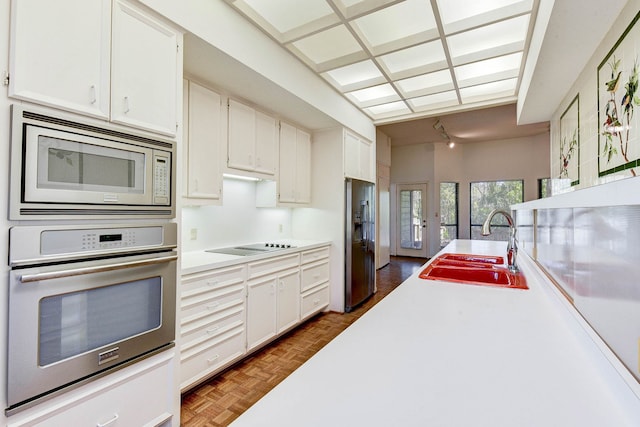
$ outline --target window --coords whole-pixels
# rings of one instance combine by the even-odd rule
[[[423,234],[422,223],[424,218],[423,213],[423,194],[422,190],[404,189],[400,191],[400,237],[401,235],[400,247],[404,249],[417,249],[419,250],[423,248]]]
[[[492,210],[497,208],[510,212],[510,205],[523,202],[523,195],[524,185],[522,180],[510,180],[508,181],[495,181],[475,182],[471,183],[470,198],[471,238],[476,239],[501,240],[508,240],[509,229],[506,219],[501,215],[496,216],[492,221],[492,234],[484,238],[481,234],[481,228],[488,215]]]
[[[538,179],[538,198],[542,198],[549,197],[551,194],[551,179],[549,178],[540,178],[542,179]]]
[[[445,246],[453,240],[458,238],[458,190],[459,184],[451,182],[442,182],[440,185],[440,244],[441,248]]]

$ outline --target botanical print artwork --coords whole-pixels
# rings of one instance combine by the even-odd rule
[[[576,96],[560,118],[560,140],[559,153],[560,169],[559,178],[570,179],[572,186],[579,184],[580,173],[579,158],[580,143],[579,124],[579,95]]]
[[[639,130],[640,122],[638,115],[634,114],[635,107],[640,106],[640,98],[638,94],[639,53],[636,48],[636,44],[640,39],[640,25],[636,25],[640,16],[639,12],[613,48],[598,67],[598,111],[600,127],[599,132],[599,176],[603,176],[624,171],[628,174],[636,176],[635,168],[640,165],[640,134]]]

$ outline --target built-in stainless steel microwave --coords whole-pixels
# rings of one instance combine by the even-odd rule
[[[124,127],[64,113],[21,106],[12,104],[11,145],[10,219],[105,218],[171,218],[175,216],[175,141],[139,133]]]

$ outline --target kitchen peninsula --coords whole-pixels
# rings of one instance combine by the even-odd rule
[[[529,286],[529,290],[496,288],[420,279],[418,271],[280,384],[233,423],[234,427],[262,425],[297,426],[399,425],[404,426],[640,426],[640,388],[636,382],[528,256],[523,253],[519,258],[519,264]],[[441,251],[490,255],[504,255],[505,243],[457,240]]]

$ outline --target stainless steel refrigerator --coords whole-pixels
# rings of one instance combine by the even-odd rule
[[[346,183],[346,239],[345,243],[346,253],[345,278],[345,311],[349,312],[365,301],[374,293],[375,285],[375,187],[373,183],[347,178]]]

